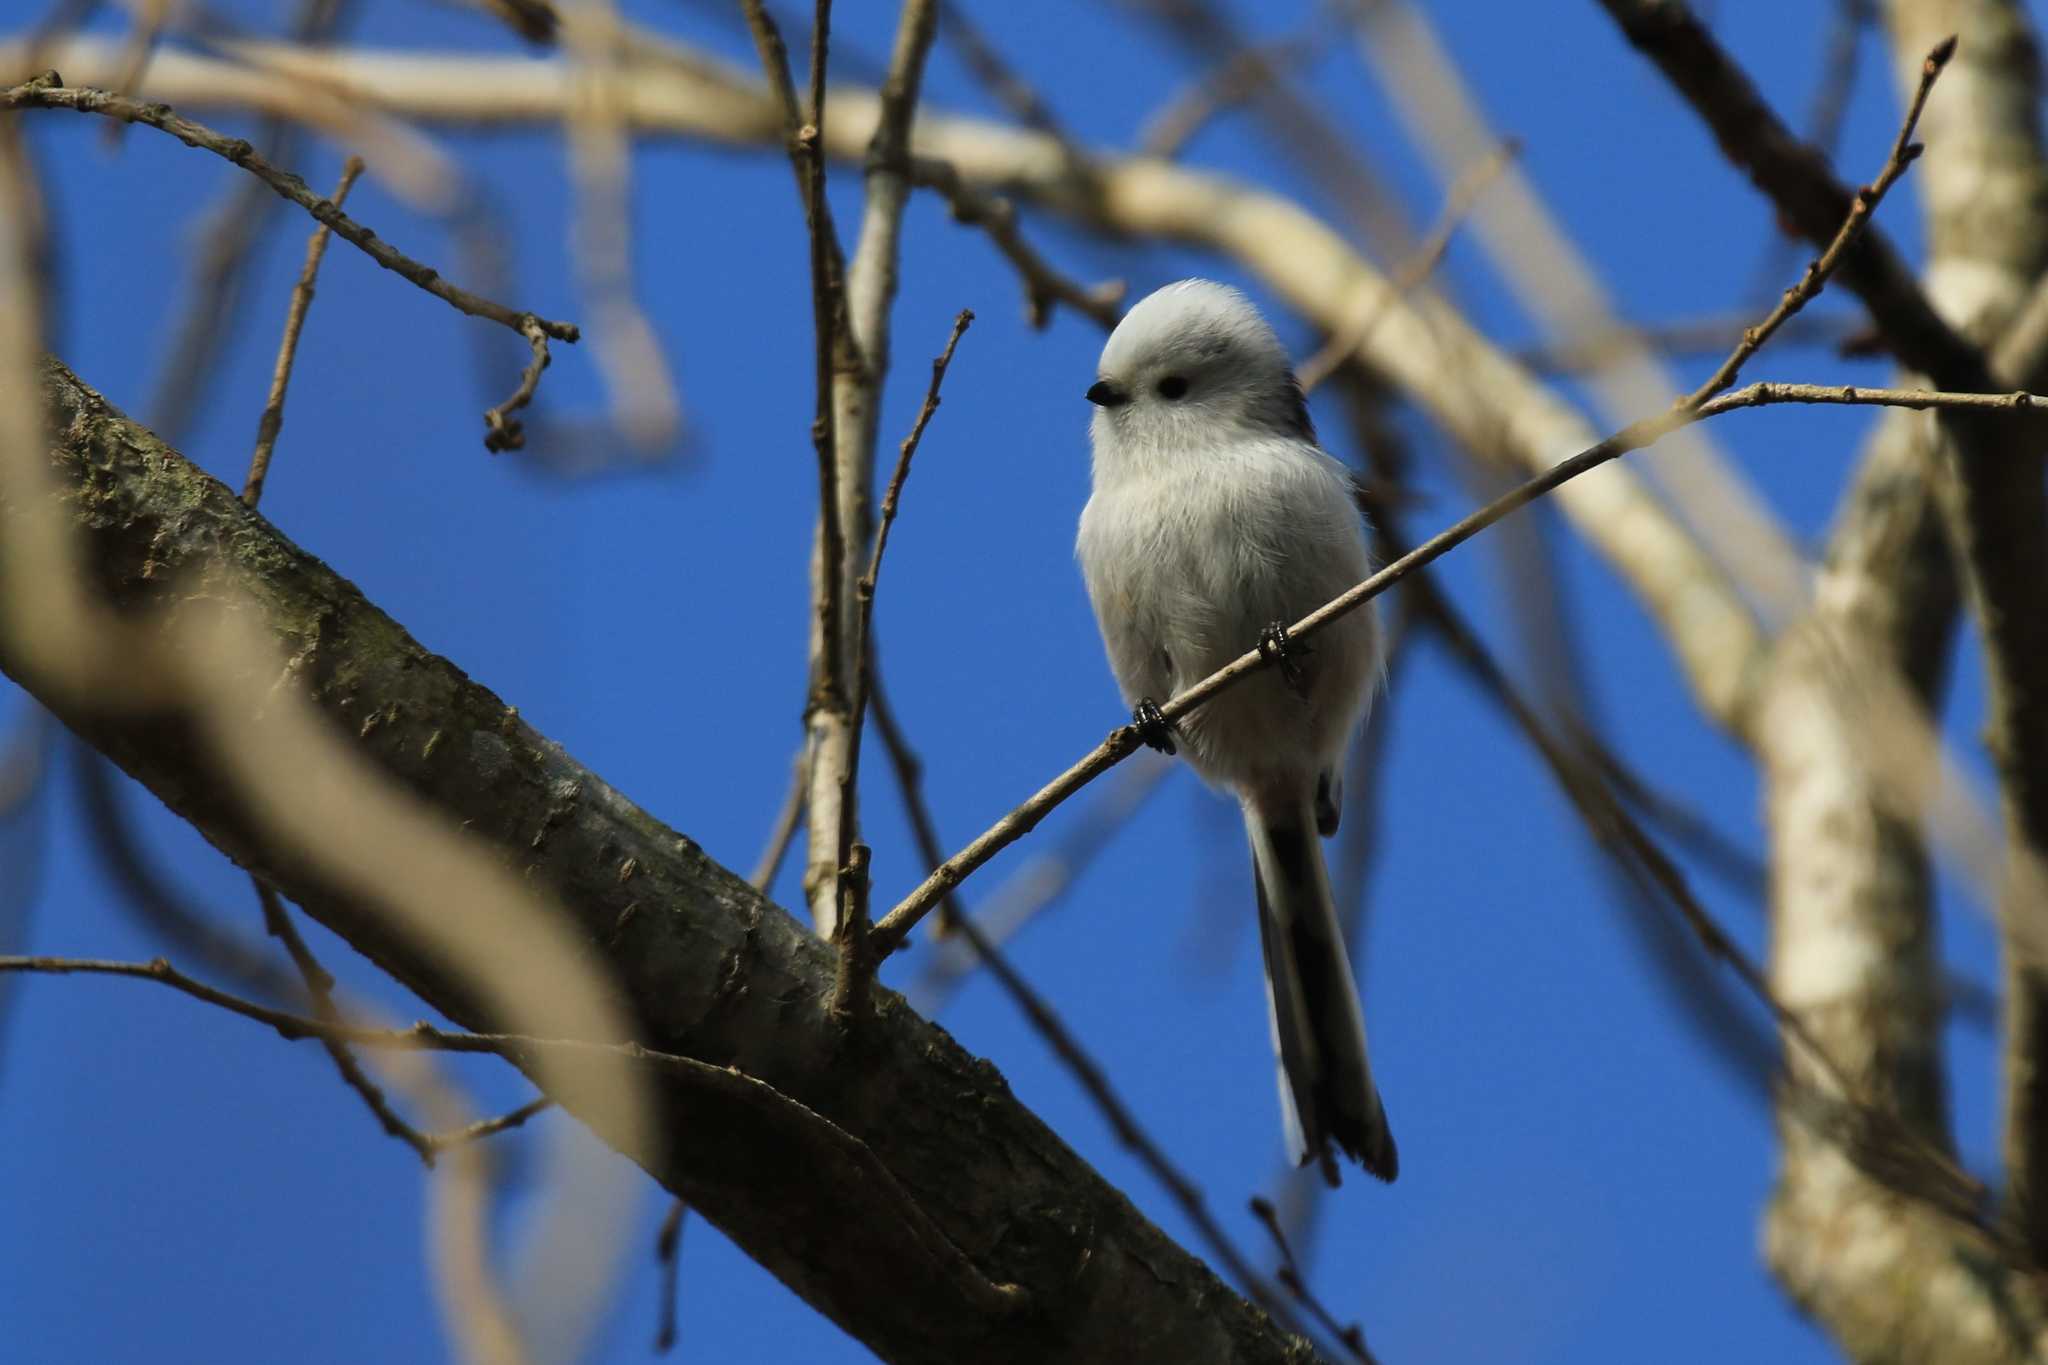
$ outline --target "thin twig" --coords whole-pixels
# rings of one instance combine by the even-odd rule
[[[385,1029],[354,1024],[343,1019],[325,1020],[275,1009],[215,988],[185,974],[161,956],[146,962],[49,956],[0,955],[0,971],[60,975],[106,975],[151,981],[271,1028],[287,1040],[333,1040],[364,1046],[506,1056],[557,1047],[622,1053],[636,1060],[658,1060],[663,1056],[633,1044],[611,1044],[508,1034],[485,1034],[441,1029],[422,1022],[405,1029]]]
[[[304,321],[313,299],[315,280],[332,231],[324,222],[316,227],[308,242],[302,270],[293,289],[267,400],[259,420],[257,438],[241,499],[253,509],[259,502],[283,419],[284,402]],[[339,209],[366,166],[360,157],[349,157],[330,201]]]
[[[189,146],[212,153],[250,172],[283,198],[299,206],[379,264],[467,315],[493,321],[518,332],[529,319],[555,340],[575,342],[580,330],[573,324],[517,311],[449,284],[437,271],[386,245],[374,232],[345,215],[334,203],[312,192],[299,177],[269,164],[246,139],[231,137],[181,117],[164,104],[146,104],[104,90],[66,87],[53,70],[0,93],[0,111],[28,108],[62,109],[103,116],[156,128]]]
[[[867,570],[856,585],[857,631],[855,645],[864,648],[871,634],[873,605],[889,533],[898,514],[901,494],[923,434],[941,402],[940,391],[959,341],[975,318],[971,310],[961,309],[941,353],[932,362],[930,379],[923,403],[899,449],[898,457],[885,491]],[[868,664],[864,650],[856,663],[854,697],[856,703],[865,703],[868,687]],[[860,704],[854,706],[856,734],[858,734]]]
[[[809,117],[795,129],[791,151],[800,182],[810,249],[818,374],[818,417],[814,437],[826,471],[822,476],[833,496],[824,503],[830,510],[831,525],[843,537],[844,527],[838,524],[834,423],[836,416],[830,397],[830,377],[835,363],[858,363],[846,303],[846,270],[842,250],[825,193],[825,93],[830,34],[831,0],[815,0],[809,59]],[[758,6],[748,0],[750,18]],[[762,21],[773,25],[761,10]],[[837,573],[831,577],[836,593]]]
[[[814,410],[811,432],[819,490],[818,548],[813,580],[812,675],[804,709],[812,784],[835,784],[837,757],[829,741],[846,723],[846,624],[844,612],[847,531],[843,514],[834,382],[836,372],[864,373],[849,323],[844,259],[824,187],[824,108],[830,0],[817,0],[811,41],[810,110],[800,108],[781,31],[760,0],[741,0],[759,57],[783,115],[786,144],[805,217],[813,318]],[[805,891],[819,929],[829,929],[832,917],[819,907],[836,907],[842,895],[845,859],[835,858],[828,869],[831,886],[815,886],[807,873]],[[813,822],[813,867],[820,866],[817,826],[824,821],[836,837],[842,823],[817,793],[806,803]]]
[[[677,1199],[672,1205],[661,1226],[656,1245],[657,1260],[663,1272],[657,1334],[654,1348],[657,1353],[665,1353],[672,1349],[677,1339],[680,1243],[688,1209],[685,1201]]]
[[[436,1152],[476,1141],[525,1125],[528,1120],[554,1107],[556,1102],[551,1097],[539,1096],[501,1115],[476,1121],[459,1128],[443,1132],[425,1134],[426,1140]]]
[[[1290,626],[1290,635],[1303,639],[1353,611],[1407,576],[1506,516],[1578,476],[1720,411],[1804,398],[1774,398],[1763,384],[1724,397],[1719,408],[1711,400],[1736,379],[1741,367],[1781,325],[1821,289],[1886,192],[1920,152],[1909,139],[1928,91],[1954,47],[1950,42],[1929,56],[1921,83],[1888,159],[1874,182],[1859,192],[1833,240],[1761,324],[1750,330],[1704,385],[1660,415],[1641,419],[1612,436],[1556,464],[1464,518]],[[874,927],[877,957],[886,956],[942,894],[1031,829],[1054,807],[1134,751],[1141,744],[1135,726],[1125,725],[1111,732],[1095,749],[1001,819],[934,872]],[[1162,705],[1161,716],[1170,725],[1222,690],[1268,665],[1266,655],[1255,647]],[[1995,406],[1984,396],[1970,396],[1963,405]],[[1928,394],[1916,400],[1938,407],[1945,396]],[[2005,395],[2004,406],[2024,406]]]
[[[1874,0],[1835,0],[1833,16],[1825,44],[1820,77],[1808,108],[1805,136],[1808,142],[1831,159],[1836,155],[1849,102],[1855,87],[1862,35],[1876,17]],[[1759,291],[1773,289],[1794,262],[1797,245],[1775,223],[1757,275]]]
[[[98,866],[111,877],[121,894],[119,903],[159,942],[196,959],[209,971],[225,976],[240,988],[272,999],[298,999],[302,987],[292,974],[278,966],[260,941],[231,929],[192,904],[153,861],[121,792],[112,762],[79,741],[73,740],[73,789],[79,805],[80,822]]]
[[[927,872],[944,862],[945,852],[922,787],[923,764],[889,701],[877,660],[877,648],[871,636],[867,641],[869,711],[885,747],[919,855]],[[940,938],[949,933],[952,923],[965,913],[954,893],[950,892],[940,898],[935,934]]]
[[[449,283],[438,272],[385,244],[374,232],[351,219],[334,202],[318,196],[297,176],[273,166],[246,139],[232,138],[179,116],[163,103],[146,104],[103,90],[64,87],[59,73],[51,71],[0,93],[0,111],[27,108],[67,109],[153,127],[197,149],[211,152],[250,172],[281,197],[305,209],[317,221],[358,248],[377,263],[466,314],[492,321],[528,336],[537,353],[512,401],[491,411],[498,416],[529,401],[547,358],[543,337],[574,343],[581,335],[576,325],[514,310]],[[485,416],[493,436],[502,424]]]
[[[157,376],[146,405],[151,427],[172,446],[179,446],[210,387],[226,369],[215,361],[245,297],[243,267],[271,220],[284,206],[260,180],[236,175],[220,198],[204,215],[204,228],[192,252],[192,262],[173,334],[157,349],[167,365]],[[296,46],[316,46],[334,37],[348,7],[344,0],[302,0],[286,27],[285,38]],[[295,161],[305,133],[298,121],[274,113],[262,116],[253,139],[266,159],[277,165]]]
[[[551,362],[548,335],[538,320],[530,315],[521,321],[518,330],[528,340],[532,357],[523,369],[519,383],[512,395],[483,414],[486,429],[485,446],[492,454],[523,448],[525,440],[524,424],[511,415],[529,406],[534,397],[543,372]]]
[[[1849,213],[1819,258],[1810,264],[1799,282],[1786,290],[1779,303],[1758,327],[1750,329],[1713,374],[1682,403],[1695,408],[1732,385],[1743,366],[1783,323],[1816,296],[1850,247],[1860,238],[1862,229],[1890,187],[1903,175],[1924,149],[1911,139],[1932,87],[1956,49],[1953,37],[1933,50],[1924,61],[1922,74],[1886,160],[1877,177],[1853,196]]]
[[[319,963],[296,928],[276,891],[262,880],[252,877],[268,933],[280,941],[299,972],[315,1017],[328,1026],[341,1022],[342,1016],[333,1001],[334,977]],[[358,1094],[386,1133],[411,1148],[426,1166],[435,1164],[435,1143],[398,1114],[379,1085],[369,1077],[345,1041],[323,1035],[319,1040],[346,1084]]]
[[[1344,1345],[1355,1360],[1371,1365],[1375,1358],[1366,1344],[1361,1326],[1357,1323],[1341,1324],[1308,1286],[1303,1272],[1288,1241],[1274,1206],[1263,1197],[1253,1196],[1249,1202],[1250,1210],[1266,1229],[1282,1259],[1276,1278],[1324,1329]]]
[[[1290,636],[1310,637],[1497,522],[1567,482],[1681,428],[1735,409],[1808,402],[1927,408],[1964,407],[1996,410],[2048,405],[2048,396],[2033,394],[1951,394],[1934,391],[1849,388],[1760,382],[1688,409],[1682,405],[1656,417],[1643,419],[1535,476],[1453,524],[1289,627]],[[1037,825],[1047,813],[1141,746],[1134,729],[1127,725],[1113,730],[1092,750],[944,863],[875,925],[878,954],[891,950],[943,894]],[[1161,714],[1170,724],[1268,663],[1255,647],[1162,705]]]
[[[946,1234],[864,1140],[761,1079],[690,1057],[651,1049],[639,1043],[446,1030],[421,1022],[403,1030],[370,1028],[339,1021],[331,1023],[266,1007],[218,990],[181,973],[162,957],[145,962],[41,956],[0,955],[0,972],[106,975],[154,982],[274,1029],[285,1039],[332,1039],[361,1046],[497,1056],[524,1066],[551,1054],[599,1056],[656,1068],[720,1096],[770,1104],[789,1123],[798,1125],[858,1167],[863,1180],[893,1204],[911,1236],[945,1267],[955,1291],[965,1295],[978,1309],[997,1316],[1024,1308],[1029,1300],[1020,1285],[989,1281]]]
[[[792,779],[767,841],[748,880],[757,890],[766,894],[774,882],[790,848],[804,808],[808,780],[805,750],[801,745],[793,761]]]
[[[905,168],[911,181],[946,198],[955,222],[980,227],[1016,271],[1025,288],[1027,319],[1034,328],[1043,328],[1050,320],[1054,304],[1066,306],[1106,328],[1113,328],[1121,317],[1120,304],[1128,289],[1121,279],[1092,286],[1083,286],[1056,271],[1020,234],[1015,205],[1000,195],[982,193],[967,184],[950,162],[922,155],[908,157]]]
[[[977,27],[964,6],[951,0],[938,0],[939,34],[952,42],[966,68],[1017,121],[1055,140],[1077,174],[1085,174],[1088,157],[1079,142],[1065,127],[1044,98],[1012,67],[995,44]]]
[[[1134,815],[1162,786],[1174,767],[1163,755],[1140,755],[1100,789],[1058,842],[1048,850],[1043,843],[983,900],[975,916],[986,940],[1000,949],[1059,902],[1094,861],[1129,825]],[[966,913],[949,893],[940,903],[934,936],[946,942],[927,959],[919,975],[903,991],[918,1011],[934,1018],[944,1009],[951,995],[978,964],[978,957],[948,928],[948,905],[956,917]],[[927,851],[919,840],[927,871],[942,864],[945,854],[935,841]],[[880,708],[876,715],[878,727],[887,735]]]
[[[1145,155],[1165,159],[1175,159],[1201,129],[1220,114],[1242,104],[1273,82],[1279,72],[1314,58],[1327,50],[1332,10],[1324,6],[1300,30],[1271,41],[1239,49],[1226,60],[1200,75],[1147,118],[1136,139],[1140,151]]]
[[[874,602],[887,542],[898,511],[902,491],[923,435],[941,400],[940,390],[958,344],[975,317],[971,310],[961,309],[941,353],[934,359],[924,401],[902,443],[881,506],[867,569],[855,585],[855,616],[848,645],[854,661],[847,714],[848,738],[841,787],[838,858],[842,870],[838,925],[841,935],[841,961],[832,1004],[833,1013],[842,1019],[856,1016],[877,962],[868,952],[866,857],[856,839],[853,793],[857,783],[872,664],[871,635]]]
[[[300,275],[292,295],[269,393],[259,424],[257,440],[241,500],[252,511],[259,504],[277,436],[281,428],[284,403],[299,339],[331,229],[322,222],[311,236]],[[315,1015],[329,1024],[341,1018],[333,999],[334,978],[318,961],[298,931],[276,891],[259,878],[251,877],[268,933],[280,941],[297,970]],[[398,1114],[379,1085],[364,1070],[346,1043],[324,1037],[321,1042],[344,1082],[357,1093],[386,1133],[409,1146],[427,1167],[435,1165],[435,1142]],[[360,157],[349,157],[332,200],[338,210],[365,167]]]
[[[1334,334],[1296,372],[1304,393],[1311,392],[1364,345],[1394,302],[1425,281],[1441,264],[1457,231],[1486,187],[1521,154],[1520,142],[1508,138],[1487,157],[1467,169],[1452,186],[1436,223],[1408,259],[1396,269],[1356,325]]]

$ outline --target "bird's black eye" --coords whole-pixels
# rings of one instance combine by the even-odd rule
[[[1160,397],[1170,400],[1177,400],[1185,396],[1189,388],[1188,381],[1183,377],[1176,375],[1170,375],[1159,380],[1155,387]]]

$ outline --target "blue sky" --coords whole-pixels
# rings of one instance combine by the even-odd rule
[[[672,357],[690,428],[683,456],[656,469],[569,480],[480,449],[474,343],[485,330],[335,244],[305,336],[264,514],[634,799],[744,873],[784,793],[804,696],[805,563],[813,516],[805,243],[786,165],[773,156],[663,143],[635,155],[638,293]],[[1757,1253],[1775,1154],[1761,1080],[1719,1068],[1651,966],[1574,818],[1536,757],[1432,645],[1422,645],[1385,709],[1384,818],[1361,975],[1376,1067],[1404,1158],[1395,1187],[1353,1178],[1327,1202],[1314,1281],[1389,1362],[1831,1360],[1834,1353],[1771,1284]],[[46,978],[0,985],[0,1152],[5,1152],[0,1316],[37,1361],[436,1361],[446,1355],[422,1265],[419,1163],[377,1129],[317,1050],[136,982]],[[984,240],[920,196],[910,211],[884,446],[907,427],[954,312],[975,309],[893,536],[876,619],[889,689],[921,752],[942,838],[961,845],[1122,719],[1070,551],[1087,483],[1084,402],[1101,335],[1064,312],[1042,333],[1024,325],[1015,281]],[[1270,1260],[1243,1202],[1271,1185],[1280,1147],[1245,856],[1229,809],[1178,771],[1061,904],[1013,952],[1244,1245]],[[1524,166],[1634,320],[1689,318],[1755,305],[1772,216],[1595,5],[1438,0],[1428,8],[1499,128],[1524,140]],[[161,136],[49,113],[30,120],[63,248],[55,348],[90,383],[145,420],[196,219],[235,172]],[[1751,848],[1762,847],[1755,775],[1741,752],[1698,719],[1653,628],[1605,568],[1566,533],[1554,558],[1577,621],[1592,711],[1621,752]],[[1195,69],[1117,4],[967,5],[1072,128],[1121,146]],[[868,1354],[697,1221],[682,1251],[682,1358],[857,1362]],[[5,831],[9,883],[42,873],[21,937],[34,952],[144,959],[155,954],[82,837],[68,744],[33,831]],[[1060,1133],[1178,1237],[1188,1229],[992,981],[973,979],[942,1019]],[[567,264],[564,148],[553,133],[438,134],[489,188],[516,250],[518,306],[586,317]],[[1819,537],[1868,420],[1858,413],[1776,411],[1727,419],[1715,433],[1799,538]],[[238,485],[307,224],[281,214],[255,260],[251,304],[184,450]],[[1782,111],[1806,109],[1832,4],[1716,6],[1721,34]],[[1426,223],[1441,196],[1347,48],[1310,73],[1313,92]],[[261,930],[245,878],[124,778],[153,855],[193,900],[244,931]],[[1257,285],[1215,258],[1092,241],[1031,214],[1032,239],[1078,277],[1125,276],[1136,294],[1191,272]],[[627,1275],[592,1360],[644,1361],[654,1332],[656,1190],[649,1185]],[[354,35],[374,44],[509,51],[485,21],[429,5],[370,0]],[[1993,1051],[1983,1033],[1955,1025],[1949,1053],[1961,1152],[1981,1172],[1994,1160]],[[1845,177],[1875,170],[1897,117],[1885,55],[1869,37],[1843,144]],[[1441,578],[1503,654],[1514,648],[1499,557],[1485,539],[1444,561]],[[921,872],[880,763],[867,765],[877,903],[890,904]],[[1243,117],[1204,132],[1187,159],[1314,197]],[[400,247],[458,273],[449,236],[368,180],[350,210]],[[1512,344],[1539,338],[1462,242],[1442,278],[1486,330]],[[1438,439],[1417,421],[1417,533],[1451,522],[1467,504]],[[718,5],[648,0],[626,10],[742,61],[752,55]],[[604,394],[588,349],[557,347],[543,416],[594,418]],[[1978,909],[1946,896],[1943,949],[1960,970],[1990,980],[1994,945]],[[1883,370],[1784,345],[1753,366],[1752,377],[1876,382]],[[421,1009],[317,928],[313,942],[350,988],[408,1019]],[[886,53],[895,6],[847,2],[838,19],[845,53]],[[1761,905],[1693,869],[1709,907],[1760,953]],[[988,111],[991,105],[943,44],[926,85],[934,105]],[[505,1138],[508,1235],[516,1234],[535,1133]],[[1950,725],[1968,746],[1979,676],[1963,649]],[[516,1075],[468,1066],[485,1108],[525,1098]],[[1880,215],[1897,240],[1917,244],[1911,181]],[[1288,32],[1298,6],[1240,5],[1248,29]],[[968,883],[972,907],[1034,850],[1025,844]],[[298,164],[316,187],[333,182],[340,153],[316,144]],[[1087,794],[1046,821],[1040,846],[1087,818]],[[858,182],[835,185],[841,223],[857,221]],[[508,389],[519,357],[500,350],[493,389]],[[1317,410],[1341,454],[1339,413]],[[0,683],[0,718],[25,709]],[[1298,353],[1315,338],[1280,320]]]

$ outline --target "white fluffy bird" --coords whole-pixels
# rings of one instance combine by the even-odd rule
[[[1278,336],[1242,293],[1207,280],[1185,280],[1148,295],[1113,330],[1090,390],[1094,488],[1081,518],[1076,550],[1115,676],[1149,743],[1174,753],[1174,734],[1198,773],[1238,797],[1250,840],[1283,1114],[1291,1153],[1299,1165],[1316,1159],[1334,1184],[1333,1144],[1384,1181],[1397,1175],[1397,1152],[1369,1066],[1362,1016],[1318,838],[1337,829],[1343,758],[1382,674],[1382,637],[1371,607],[1353,613],[1299,644],[1289,644],[1283,628],[1368,575],[1369,553],[1347,470],[1318,446],[1302,392]],[[1198,707],[1169,732],[1155,706],[1256,645],[1281,660]]]

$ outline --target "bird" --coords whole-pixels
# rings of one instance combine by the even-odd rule
[[[1370,575],[1373,563],[1349,471],[1319,445],[1304,395],[1279,336],[1244,293],[1220,283],[1190,278],[1161,288],[1133,306],[1108,337],[1090,388],[1091,492],[1079,522],[1075,550],[1115,680],[1146,744],[1184,757],[1206,781],[1237,798],[1250,845],[1283,1122],[1291,1159],[1339,1183],[1332,1146],[1384,1182],[1397,1178],[1399,1156],[1369,1064],[1363,1016],[1320,845],[1341,818],[1343,756],[1368,713],[1384,671],[1383,634],[1371,601],[1298,643],[1285,627]],[[1157,705],[1256,646],[1276,666],[1259,670],[1167,726]]]

